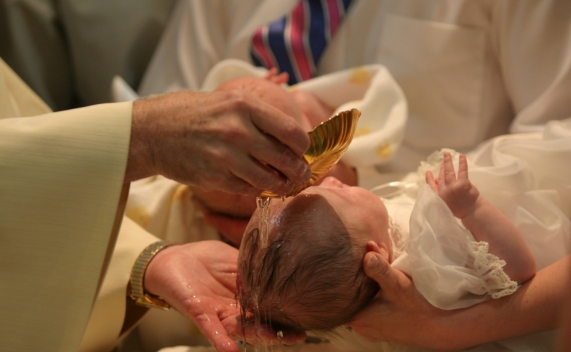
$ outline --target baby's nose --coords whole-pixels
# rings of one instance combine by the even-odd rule
[[[335,188],[341,188],[343,187],[343,183],[334,177],[332,176],[328,176],[330,177],[327,177],[322,181],[321,186]]]

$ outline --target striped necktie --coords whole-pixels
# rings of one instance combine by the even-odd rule
[[[301,0],[294,8],[291,13],[278,20],[260,27],[255,31],[250,52],[253,63],[257,66],[265,67],[269,69],[275,67],[281,72],[288,72],[290,85],[312,78],[315,74],[316,68],[329,40],[333,37],[349,7],[352,0]]]

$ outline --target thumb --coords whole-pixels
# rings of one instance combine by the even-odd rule
[[[370,251],[365,255],[364,260],[364,270],[366,275],[378,283],[382,290],[387,290],[398,285],[398,274],[396,270],[389,263],[384,256],[377,252]]]

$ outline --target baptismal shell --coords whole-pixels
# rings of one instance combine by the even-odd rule
[[[311,143],[304,156],[312,171],[312,175],[309,181],[301,187],[295,189],[285,197],[294,196],[306,188],[312,185],[330,170],[332,166],[338,162],[349,146],[352,140],[361,112],[356,109],[351,109],[337,114],[315,127],[312,131],[308,132]],[[272,192],[264,191],[259,197],[281,197]]]

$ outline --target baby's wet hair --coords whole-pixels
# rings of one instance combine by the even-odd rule
[[[317,196],[306,201],[315,201],[319,207],[329,207],[320,213],[323,221],[312,212],[302,211],[291,211],[279,221],[283,222],[278,231],[268,234],[267,245],[261,245],[259,228],[254,228],[246,235],[242,249],[242,258],[239,264],[240,279],[243,292],[240,302],[243,310],[259,315],[261,321],[272,326],[275,330],[310,330],[329,331],[348,322],[372,300],[379,288],[377,283],[365,275],[362,266],[362,261],[365,254],[369,234],[355,234],[355,229],[347,229],[328,203]],[[349,235],[351,230],[355,236]]]

